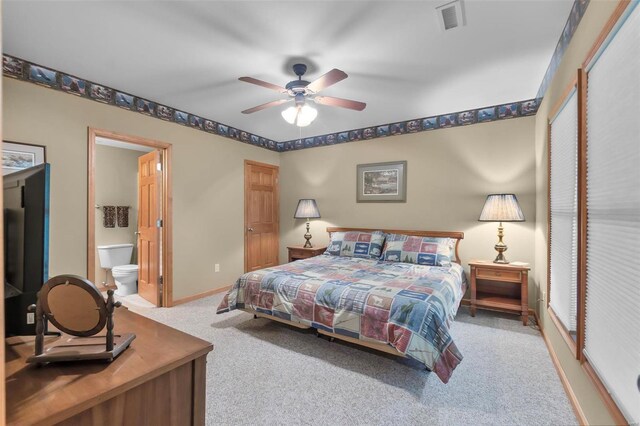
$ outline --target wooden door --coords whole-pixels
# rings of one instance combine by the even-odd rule
[[[161,194],[162,173],[157,166],[160,162],[160,152],[155,150],[138,158],[138,239],[137,243],[138,253],[138,292],[140,296],[159,307],[161,301],[160,286],[160,262]]]
[[[245,272],[278,265],[279,237],[279,198],[278,167],[246,160],[245,161]]]

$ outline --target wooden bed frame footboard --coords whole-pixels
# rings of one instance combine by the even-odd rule
[[[461,240],[464,238],[464,232],[454,231],[424,231],[369,228],[326,227],[327,233],[356,231],[363,232],[372,232],[378,230],[387,233],[425,237],[444,238],[456,239],[455,248],[455,258],[454,262],[461,264],[458,248]],[[323,329],[315,329],[319,338],[321,334],[334,339],[338,339],[350,343],[401,357],[406,357],[406,355],[398,351],[390,345],[362,340],[322,330]],[[289,325],[301,329],[308,329],[313,327],[309,325],[280,318],[253,310],[249,308],[242,308],[243,311],[253,314],[255,318],[264,318]]]
[[[380,343],[365,341],[342,335],[330,332],[320,329],[314,328],[318,336],[324,335],[333,339],[337,339],[361,346],[380,351],[400,357],[406,357],[406,355],[398,351],[390,345]],[[280,318],[253,310],[249,308],[242,308],[243,311],[253,314],[255,318],[263,318],[286,324],[301,329],[309,329],[314,327],[309,325]]]

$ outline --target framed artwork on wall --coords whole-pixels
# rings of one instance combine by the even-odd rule
[[[357,202],[406,202],[406,183],[407,161],[396,161],[392,162],[362,164],[357,166]]]
[[[2,150],[2,159],[3,175],[5,175],[41,164],[46,162],[46,150],[45,146],[30,144],[20,143],[9,141],[3,141]]]

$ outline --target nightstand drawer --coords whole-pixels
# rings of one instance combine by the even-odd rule
[[[305,250],[297,249],[290,249],[289,252],[290,257],[297,259],[303,259],[315,256],[317,254],[313,252]]]
[[[476,277],[479,279],[486,279],[500,281],[507,281],[512,282],[521,280],[521,271],[511,271],[491,269],[478,267],[476,269]]]
[[[315,247],[309,248],[305,248],[301,246],[287,246],[289,257],[289,262],[296,260],[300,260],[309,258],[317,256],[323,254],[326,250],[326,246]]]

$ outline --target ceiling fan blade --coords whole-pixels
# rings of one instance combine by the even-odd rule
[[[283,87],[270,83],[250,77],[240,77],[239,80],[245,82],[261,86],[281,93],[287,93],[287,89]]]
[[[313,99],[316,103],[324,105],[340,107],[354,110],[361,111],[366,108],[366,103],[361,102],[352,100],[333,97],[323,96],[317,96]]]
[[[338,82],[343,80],[349,76],[346,73],[338,69],[333,69],[315,80],[305,87],[315,93],[316,93]]]
[[[267,108],[277,106],[290,101],[292,99],[281,99],[283,100],[278,100],[259,105],[255,107],[242,111],[243,114],[250,114]]]

